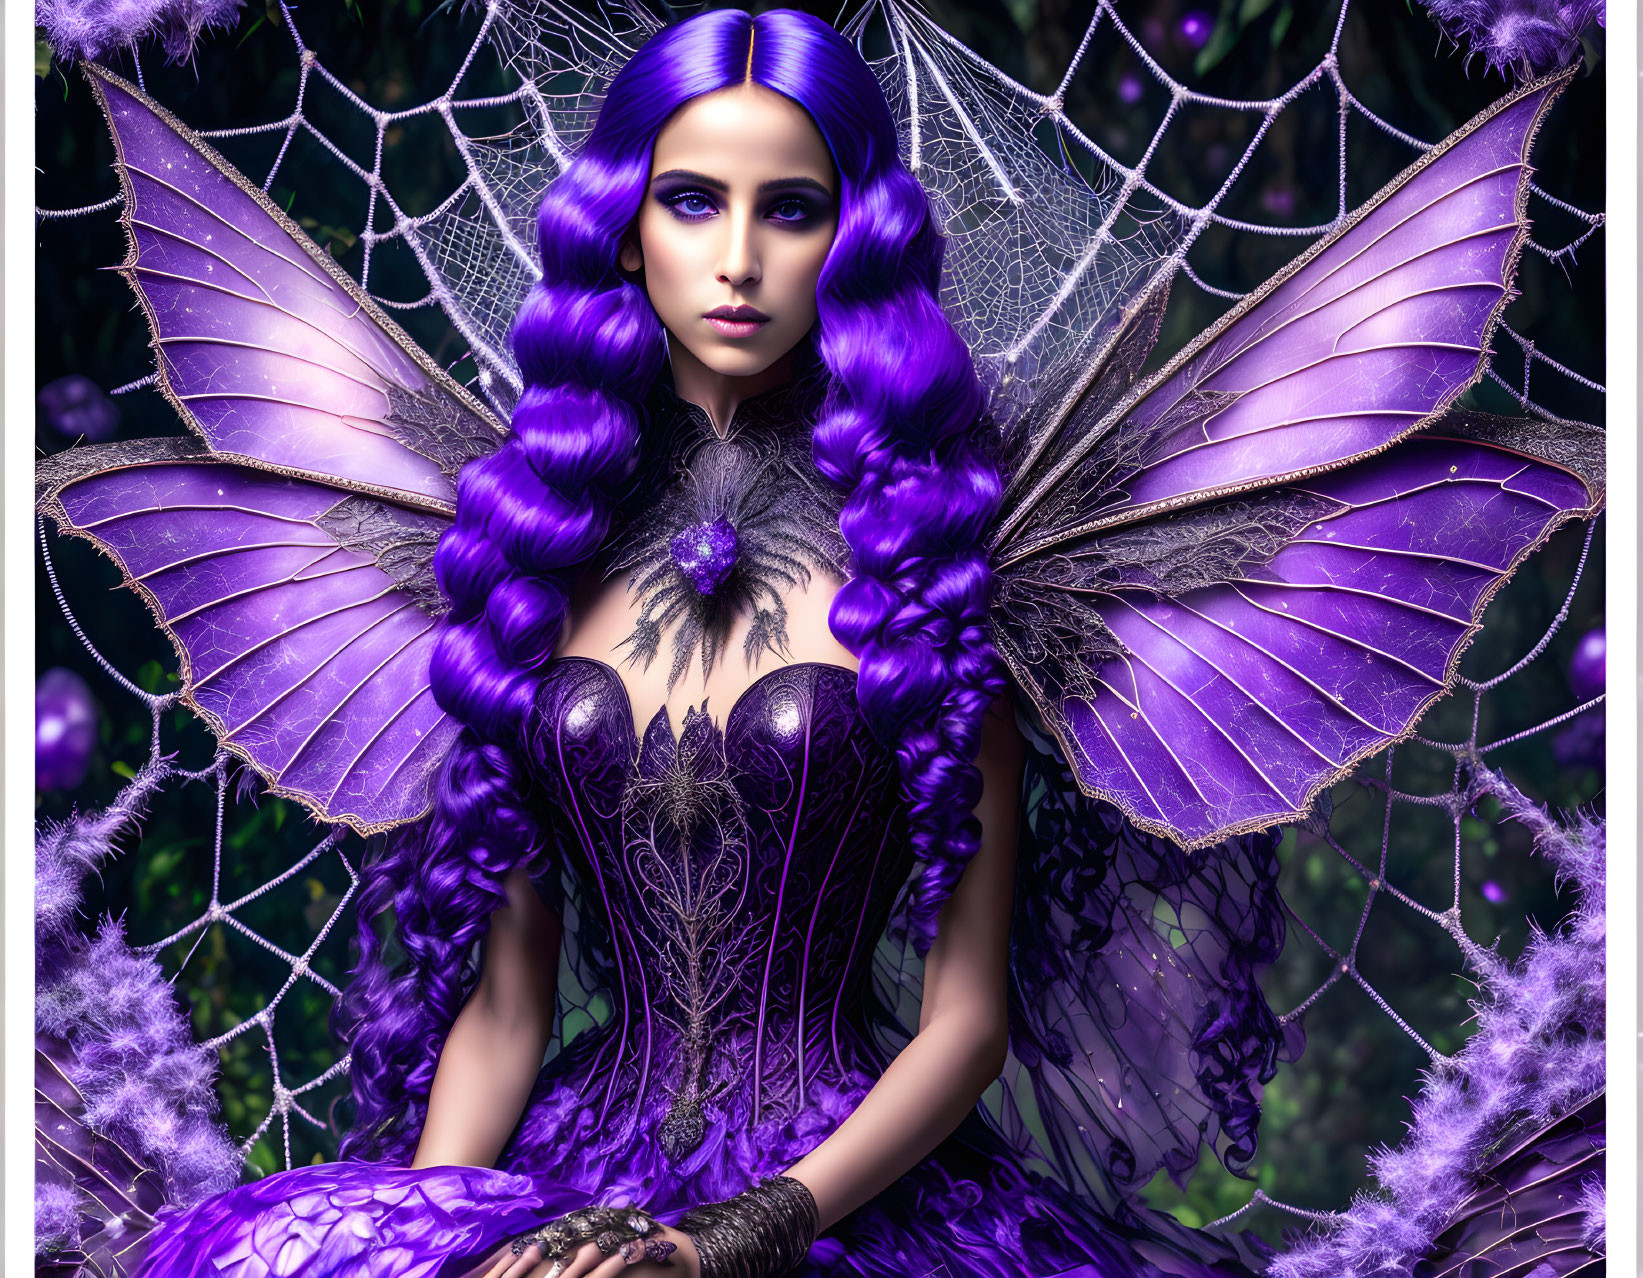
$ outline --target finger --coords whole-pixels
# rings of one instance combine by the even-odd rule
[[[543,1259],[540,1247],[536,1244],[532,1244],[517,1257],[513,1257],[510,1246],[506,1263],[499,1278],[523,1278],[528,1274],[534,1273],[535,1269]]]
[[[570,1262],[557,1278],[583,1278],[604,1262],[605,1256],[593,1242],[585,1242],[570,1256]]]
[[[601,1261],[590,1271],[588,1278],[617,1278],[628,1266],[629,1262],[619,1247],[612,1255],[602,1257]],[[641,1246],[640,1254],[643,1255]]]
[[[513,1254],[511,1243],[504,1245],[495,1270],[497,1278],[521,1278],[541,1256],[540,1250],[534,1244],[518,1255]]]
[[[519,1258],[514,1255],[509,1244],[504,1244],[499,1250],[494,1263],[485,1278],[507,1278],[508,1271],[515,1267]]]

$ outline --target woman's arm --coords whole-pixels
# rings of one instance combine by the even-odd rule
[[[413,1162],[413,1168],[448,1165],[493,1166],[523,1111],[553,1029],[562,924],[560,917],[543,904],[524,870],[516,869],[506,881],[508,904],[494,911],[485,944],[481,978],[455,1021],[442,1050],[430,1095],[428,1116]]]
[[[1007,1048],[1006,983],[1020,781],[1024,750],[1007,693],[987,711],[978,759],[984,786],[976,811],[981,823],[981,845],[939,914],[937,937],[926,958],[919,1031],[835,1133],[786,1172],[813,1193],[824,1230],[897,1180],[951,1134],[1002,1069]]]

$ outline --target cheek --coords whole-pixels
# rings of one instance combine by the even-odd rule
[[[829,252],[831,239],[819,243],[809,243],[793,245],[783,261],[783,274],[794,308],[807,314],[814,320],[816,290],[819,278]]]
[[[689,240],[677,234],[677,224],[670,220],[661,223],[651,219],[641,219],[640,240],[644,259],[646,286],[655,309],[664,316],[687,302],[684,291],[692,272],[691,247]]]

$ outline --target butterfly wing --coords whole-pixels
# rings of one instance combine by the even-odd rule
[[[1565,520],[1594,512],[1601,500],[1602,432],[1574,423],[1511,422],[1455,412],[1452,403],[1484,370],[1490,330],[1510,293],[1528,183],[1527,152],[1537,124],[1563,80],[1543,81],[1502,100],[1394,181],[1341,231],[1325,239],[1137,389],[1112,392],[1112,369],[1128,376],[1150,331],[1157,298],[1141,300],[1085,388],[1070,393],[1065,424],[1023,457],[995,543],[995,639],[1015,678],[1063,749],[1084,792],[1113,801],[1142,828],[1193,847],[1304,815],[1314,795],[1361,760],[1401,736],[1448,687],[1490,597],[1532,549]]]
[[[505,428],[433,363],[308,237],[207,145],[129,84],[87,63],[114,135],[130,240],[124,271],[151,325],[161,386],[195,436],[72,449],[46,460],[37,471],[36,506],[64,531],[87,538],[115,561],[178,650],[184,699],[230,750],[256,768],[274,793],[303,802],[319,818],[372,834],[426,811],[429,775],[458,731],[431,696],[428,665],[443,601],[431,570],[433,549],[454,514],[456,470],[502,443]]]
[[[335,485],[447,516],[454,511],[456,473],[464,463],[496,449],[506,432],[482,404],[441,371],[318,245],[208,144],[139,90],[92,62],[83,64],[113,133],[129,248],[120,269],[131,284],[151,327],[161,387],[185,423],[222,460]]]
[[[1490,334],[1510,296],[1517,258],[1528,236],[1529,151],[1540,122],[1567,80],[1567,73],[1526,87],[1497,102],[1405,170],[1348,220],[1241,302],[1134,391],[1112,402],[1109,360],[1098,356],[1061,396],[1057,423],[1011,475],[1009,507],[994,541],[1006,558],[1020,557],[1072,534],[1135,523],[1152,515],[1330,468],[1376,453],[1438,419],[1486,370]],[[1130,307],[1144,341],[1150,341],[1163,288],[1161,281]]]

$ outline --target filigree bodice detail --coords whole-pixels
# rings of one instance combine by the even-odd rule
[[[700,1143],[706,1126],[729,1119],[752,1127],[797,1113],[878,1074],[864,1025],[870,958],[910,864],[895,756],[874,741],[857,708],[854,672],[829,664],[797,663],[770,670],[744,691],[719,724],[705,706],[688,711],[677,740],[665,706],[636,740],[628,695],[615,668],[597,660],[568,656],[551,664],[539,692],[532,751],[563,858],[581,880],[585,910],[579,921],[583,953],[598,953],[615,1007],[610,1023],[594,1035],[607,1109],[660,1116],[659,1139],[668,1155],[682,1160]]]

